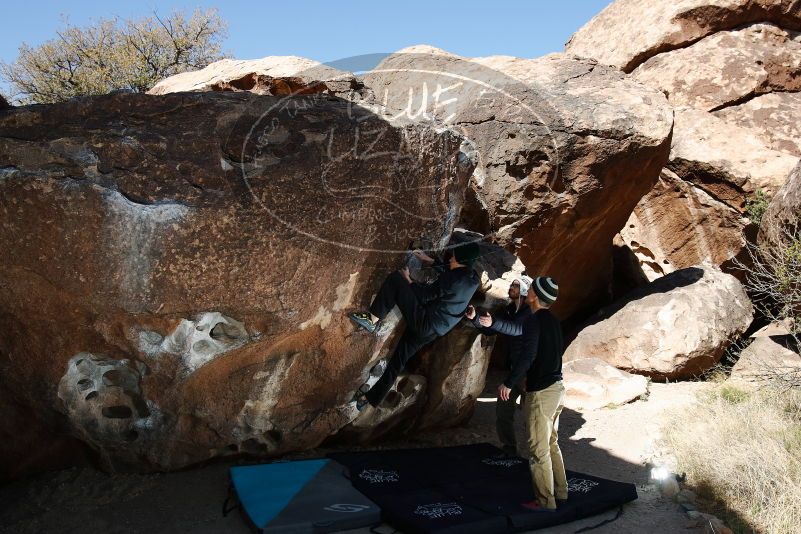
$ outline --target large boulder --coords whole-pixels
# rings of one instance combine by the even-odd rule
[[[779,383],[792,377],[796,377],[796,382],[801,384],[801,357],[798,353],[798,347],[793,348],[795,340],[792,336],[756,337],[741,353],[738,360],[732,368],[730,379],[737,381],[763,383],[767,381]]]
[[[794,0],[675,0],[667,2],[655,2],[651,0],[615,0],[572,36],[566,45],[566,51],[580,56],[596,58],[602,63],[614,65],[628,72],[655,55],[672,50],[685,48],[702,39],[717,32],[733,29],[749,23],[771,22],[788,29],[801,30],[801,18]]]
[[[503,56],[464,58],[429,46],[415,46],[390,55],[372,71],[365,74],[364,82],[378,100],[401,115],[420,118],[435,117],[460,131],[475,143],[480,157],[461,224],[470,229],[486,233],[521,259],[530,274],[548,274],[559,280],[561,289],[555,312],[564,317],[583,308],[590,308],[607,298],[611,275],[611,242],[641,197],[652,187],[668,155],[673,113],[663,94],[630,81],[617,69],[558,53],[533,60]]]
[[[757,96],[739,105],[731,106],[715,112],[714,114],[728,122],[750,130],[761,137],[771,149],[796,156],[801,156],[801,123],[797,120],[801,115],[801,93],[785,92],[776,92]]]
[[[747,222],[739,211],[711,196],[702,189],[681,179],[671,170],[664,168],[656,185],[637,205],[620,234],[623,241],[637,258],[641,270],[648,280],[652,281],[673,271],[706,262],[718,265],[724,264],[741,253],[745,243],[743,229]]]
[[[198,91],[247,91],[262,95],[282,96],[292,94],[309,94],[322,92],[341,95],[362,87],[360,83],[352,73],[336,69],[307,58],[295,56],[269,56],[258,60],[247,60],[225,59],[212,63],[199,70],[176,74],[157,83],[148,93],[158,95],[177,92]]]
[[[565,351],[564,360],[569,361],[584,358],[598,358],[620,369],[648,376],[658,380],[688,378],[698,375],[716,364],[736,337],[747,329],[753,319],[753,308],[739,280],[712,267],[692,267],[676,271],[634,291],[612,306],[601,310],[590,325],[582,329]]]
[[[681,268],[708,261],[731,272],[734,259],[747,261],[745,233],[751,233],[744,207],[759,189],[770,197],[780,186],[801,153],[796,142],[798,95],[801,87],[801,12],[792,0],[680,0],[673,2],[648,2],[644,0],[616,0],[572,37],[566,47],[567,51],[617,65],[638,81],[663,91],[677,108],[670,159],[656,188],[640,201],[622,236],[640,260],[644,274],[650,278]]]
[[[779,91],[801,91],[801,39],[797,32],[789,31],[771,24],[753,24],[740,29],[716,33],[686,48],[660,54],[639,65],[630,75],[636,80],[666,92],[672,104],[679,106],[690,106],[707,111],[714,111],[738,104],[757,95]]]
[[[674,132],[669,160],[654,188],[640,200],[621,232],[623,240],[639,258],[643,271],[650,280],[672,271],[703,263],[710,263],[731,271],[734,258],[742,258],[746,241],[744,231],[751,221],[746,217],[746,204],[759,191],[772,196],[784,183],[788,174],[798,161],[796,156],[768,148],[761,137],[750,130],[725,121],[709,113],[691,108],[678,108],[675,112]]]
[[[781,255],[780,249],[788,247],[793,238],[801,240],[801,161],[791,171],[785,183],[773,197],[762,217],[758,237],[759,246],[764,249],[767,255]]]
[[[21,107],[0,116],[0,246],[7,251],[0,260],[0,386],[4,392],[2,436],[14,436],[13,421],[33,415],[41,444],[79,437],[111,465],[172,470],[214,456],[243,452],[270,455],[316,446],[351,422],[357,414],[349,400],[374,363],[392,347],[397,328],[377,338],[355,330],[345,312],[368,303],[383,277],[396,267],[410,237],[424,236],[440,248],[447,243],[461,207],[475,160],[464,139],[447,128],[385,116],[380,109],[356,105],[327,94],[282,98],[241,93],[187,93],[161,96],[126,94],[78,99],[58,105]],[[13,473],[21,463],[14,442],[3,439],[3,473]],[[420,379],[410,389],[425,387]]]
[[[624,372],[597,358],[581,358],[564,363],[562,371],[566,388],[565,408],[579,411],[591,410],[628,403],[647,393],[648,387],[648,381],[646,377]]]

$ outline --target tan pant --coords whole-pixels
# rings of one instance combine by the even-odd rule
[[[543,390],[526,393],[525,404],[525,414],[528,425],[530,461],[530,466],[536,499],[542,507],[556,509],[556,499],[567,499],[568,488],[563,459],[558,443],[558,420],[564,405],[565,391],[563,382],[559,381]]]

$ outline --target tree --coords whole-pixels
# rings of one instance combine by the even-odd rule
[[[757,243],[747,242],[748,264],[735,260],[737,267],[745,272],[746,288],[757,310],[768,322],[783,325],[787,332],[792,350],[797,351],[801,346],[801,217],[797,214],[792,214],[787,221],[775,217],[762,220],[760,238]],[[761,370],[753,377],[787,388],[801,388],[801,369],[794,367],[789,368],[783,367],[777,368],[767,364],[761,364]]]
[[[80,28],[65,22],[65,28],[57,33],[57,37],[37,47],[31,47],[23,43],[19,50],[19,56],[13,64],[0,63],[0,73],[16,94],[15,99],[21,104],[59,102],[77,96],[104,94],[117,89],[145,92],[162,79],[175,74],[198,69],[224,57],[221,51],[221,41],[227,34],[227,26],[215,10],[202,11],[197,10],[188,18],[178,10],[165,19],[156,15],[136,20],[102,19],[94,25]]]

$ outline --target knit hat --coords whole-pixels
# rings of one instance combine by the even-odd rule
[[[478,244],[474,242],[468,242],[470,243],[461,244],[453,249],[455,258],[458,263],[470,266],[478,259],[480,252]]]
[[[532,287],[540,301],[548,306],[552,305],[556,300],[558,296],[558,285],[556,281],[549,277],[536,277],[533,281]]]
[[[523,275],[519,278],[514,279],[519,285],[519,294],[523,297],[527,296],[530,285],[531,287],[532,280],[530,277]]]

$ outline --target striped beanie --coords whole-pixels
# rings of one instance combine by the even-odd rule
[[[532,284],[532,288],[537,296],[542,302],[544,304],[548,306],[552,305],[556,300],[558,296],[558,285],[555,280],[549,277],[536,277]]]

